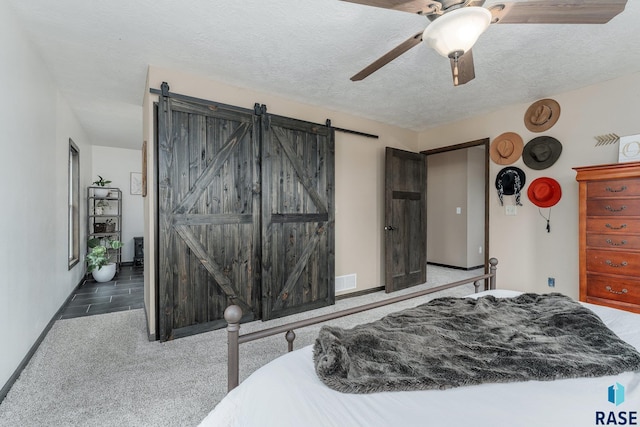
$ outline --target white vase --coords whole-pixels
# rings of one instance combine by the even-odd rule
[[[106,282],[112,280],[116,273],[116,263],[110,263],[103,266],[99,269],[92,270],[92,275],[94,279],[98,282]]]
[[[108,196],[110,190],[107,188],[95,188],[94,191],[94,196],[100,198],[104,198]]]

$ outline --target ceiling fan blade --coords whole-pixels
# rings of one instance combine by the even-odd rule
[[[465,84],[475,78],[475,72],[474,67],[472,50],[470,49],[456,60],[453,58],[450,59],[454,86]]]
[[[441,10],[442,4],[433,0],[341,0],[347,2],[370,6],[383,8],[420,14],[427,14],[436,10]]]
[[[507,2],[490,6],[489,9],[493,16],[492,23],[525,23],[548,24],[605,24],[624,10],[627,0],[546,0],[524,2]]]
[[[412,48],[421,42],[423,32],[419,32],[396,47],[350,78],[351,81],[358,81],[362,80]]]

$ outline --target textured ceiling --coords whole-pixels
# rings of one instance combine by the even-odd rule
[[[625,11],[606,25],[492,25],[473,47],[476,79],[463,86],[452,87],[449,61],[421,44],[359,83],[349,81],[352,75],[406,39],[425,28],[429,21],[418,15],[332,0],[111,0],[107,1],[67,0],[5,0],[13,7],[26,33],[40,51],[55,80],[94,144],[138,149],[142,138],[142,102],[148,65],[181,70],[242,87],[259,90],[418,131],[513,104],[530,102],[540,98],[640,71],[640,6],[636,0],[629,0]],[[496,2],[487,0],[485,7]]]

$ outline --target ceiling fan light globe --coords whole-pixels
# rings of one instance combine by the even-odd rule
[[[441,55],[448,58],[452,52],[458,51],[467,52],[474,44],[482,33],[487,29],[490,24],[492,17],[491,13],[485,8],[472,6],[458,9],[444,14],[428,25],[423,34],[423,41]]]

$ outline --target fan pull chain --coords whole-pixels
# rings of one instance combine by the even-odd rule
[[[457,86],[458,84],[459,69],[458,68],[458,57],[456,56],[454,60],[453,80],[454,86]]]
[[[448,56],[452,62],[452,66],[453,82],[454,86],[458,86],[459,84],[459,59],[464,53],[463,51],[458,50],[456,51],[450,52]]]

